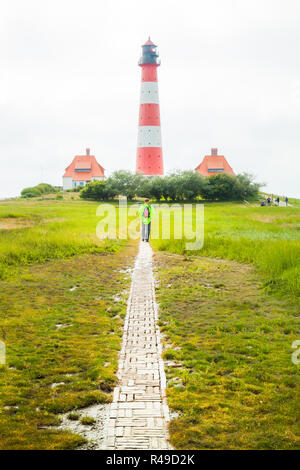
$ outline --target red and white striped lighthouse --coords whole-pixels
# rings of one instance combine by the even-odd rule
[[[159,56],[157,50],[157,46],[151,41],[149,36],[148,41],[142,47],[142,55],[139,61],[142,70],[141,83],[140,109],[139,116],[138,139],[136,165],[136,172],[141,172],[145,175],[164,175],[161,136],[159,101],[157,75],[157,68],[160,64]]]

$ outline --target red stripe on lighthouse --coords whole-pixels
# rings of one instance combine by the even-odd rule
[[[160,126],[160,114],[159,105],[154,103],[147,103],[143,104],[140,104],[139,122],[139,126]]]
[[[142,67],[142,82],[157,82],[157,65],[147,64],[143,64]]]
[[[144,173],[146,175],[162,175],[164,174],[162,154],[162,148],[158,147],[141,147],[137,149],[137,160],[136,171]]]

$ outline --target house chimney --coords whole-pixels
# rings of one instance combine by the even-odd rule
[[[213,156],[217,156],[218,154],[218,149],[216,148],[212,148],[211,151],[211,155]]]
[[[86,148],[86,155],[89,156],[90,154],[90,148]]]

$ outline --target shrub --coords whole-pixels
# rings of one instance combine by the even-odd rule
[[[68,419],[74,421],[75,421],[79,420],[80,416],[78,413],[73,412],[73,413],[68,414]]]
[[[116,195],[115,193],[109,184],[108,181],[96,181],[94,182],[89,183],[81,190],[80,195],[80,197],[84,199],[89,199],[101,201],[102,200],[107,200],[112,198]]]
[[[194,171],[178,171],[163,177],[156,176],[145,177],[141,173],[135,174],[123,170],[116,172],[105,181],[98,181],[90,183],[83,188],[79,196],[85,199],[100,200],[98,201],[112,199],[117,196],[125,196],[131,201],[135,196],[144,197],[148,197],[152,199],[159,200],[163,199],[173,201],[191,201],[201,198],[209,200],[240,200],[257,197],[260,185],[253,182],[252,177],[246,174],[235,175],[221,174],[217,174],[206,178]]]
[[[80,420],[81,424],[86,425],[92,425],[96,422],[94,418],[87,416],[80,418]]]
[[[25,198],[28,198],[40,196],[41,192],[40,194],[39,190],[33,187],[32,188],[28,187],[30,188],[24,188],[21,192],[21,196]]]
[[[33,187],[24,188],[21,192],[21,196],[25,198],[29,198],[58,192],[56,188],[49,184],[44,183],[40,183],[40,184]]]
[[[251,197],[258,197],[258,193],[260,185],[256,183],[253,183],[251,176],[246,174],[237,175],[219,174],[215,174],[207,178],[201,190],[201,194],[204,199],[225,201],[232,200],[240,200]]]
[[[62,200],[63,199],[63,195],[61,193],[57,193],[56,198],[58,200]]]

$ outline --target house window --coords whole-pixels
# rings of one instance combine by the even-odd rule
[[[224,170],[222,169],[208,169],[208,172],[221,172]]]
[[[83,180],[82,182],[81,180],[79,184],[81,185],[79,186],[81,186],[85,185],[84,184]]]
[[[73,182],[73,187],[76,187],[77,185],[77,184],[74,180]]]

